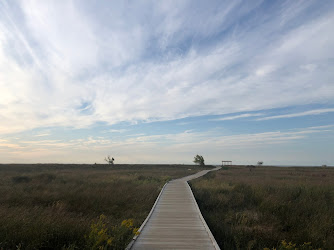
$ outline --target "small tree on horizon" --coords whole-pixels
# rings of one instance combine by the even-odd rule
[[[258,161],[257,164],[258,166],[262,166],[263,165],[263,161]]]
[[[203,156],[197,154],[194,158],[194,161],[192,161],[196,164],[201,165],[199,166],[204,166],[205,165]]]
[[[104,160],[109,164],[112,165],[114,165],[114,159],[112,156],[111,158],[109,154]]]

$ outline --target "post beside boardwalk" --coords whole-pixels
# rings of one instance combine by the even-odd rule
[[[134,237],[134,239],[129,245],[127,249],[220,249],[204,219],[199,209],[190,187],[188,181],[202,176],[211,171],[220,169],[220,167],[210,170],[203,170],[198,173],[168,182],[159,195],[149,215],[144,222],[140,229],[140,234]]]

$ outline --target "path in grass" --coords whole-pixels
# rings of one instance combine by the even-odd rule
[[[195,199],[187,181],[197,178],[204,175],[210,171],[217,170],[220,168],[216,168],[211,170],[205,170],[193,175],[174,180],[166,184],[148,218],[147,222],[143,224],[139,235],[134,241],[130,249],[219,249],[217,244],[200,212]]]

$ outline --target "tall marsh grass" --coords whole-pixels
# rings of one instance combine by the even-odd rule
[[[167,180],[184,176],[197,172],[200,168],[195,166],[171,165],[115,165],[111,167],[107,165],[71,165],[51,164],[29,165],[0,165],[0,249],[123,249],[131,238],[136,229],[145,219],[162,187]],[[102,238],[97,237],[100,232]],[[107,237],[105,241],[98,241]]]
[[[243,166],[233,166],[219,171],[210,173],[204,177],[192,181],[191,185],[202,212],[219,245],[223,249],[261,249],[265,248],[290,249],[334,249],[334,168],[288,168],[258,167],[251,171]],[[289,244],[296,247],[289,248]]]

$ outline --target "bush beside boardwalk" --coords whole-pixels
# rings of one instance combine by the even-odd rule
[[[200,208],[208,224],[218,243],[222,249],[262,249],[266,247],[270,248],[287,249],[289,242],[300,249],[320,248],[325,249],[334,249],[334,168],[289,168],[257,167],[251,171],[243,166],[224,167],[221,171],[210,173],[202,178],[191,181],[191,185]]]
[[[63,248],[78,249],[95,249],[101,246],[112,249],[124,249],[134,233],[144,220],[149,212],[164,183],[170,179],[192,174],[203,169],[197,166],[175,165],[75,165],[51,164],[21,165],[8,165],[0,164],[0,249],[59,249]]]

